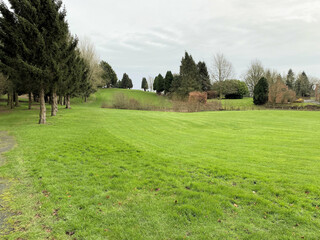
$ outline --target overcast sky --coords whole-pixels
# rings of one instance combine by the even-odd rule
[[[218,52],[222,53],[233,63],[237,76],[240,77],[253,59],[260,59],[265,67],[276,69],[282,73],[287,72],[290,67],[296,72],[304,70],[310,75],[320,77],[320,0],[192,0],[64,0],[68,15],[68,20],[72,33],[77,35],[81,38],[89,37],[94,44],[101,59],[110,63],[120,79],[125,71],[133,79],[135,87],[139,89],[142,77],[154,76],[160,73],[164,75],[168,69],[178,74],[181,59],[186,50],[194,57],[195,61],[206,61],[208,66],[212,65],[213,55]]]

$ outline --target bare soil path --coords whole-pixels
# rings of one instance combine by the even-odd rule
[[[5,158],[2,154],[10,150],[14,147],[15,143],[14,138],[10,136],[5,132],[1,132],[0,130],[0,166],[4,164],[5,162]],[[1,199],[0,201],[0,236],[6,228],[6,220],[7,218],[10,214],[10,212],[6,210],[2,204]],[[5,179],[0,178],[0,195],[2,195],[4,191],[8,186],[8,181]]]

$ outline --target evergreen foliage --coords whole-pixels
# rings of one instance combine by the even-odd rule
[[[124,73],[123,77],[119,84],[121,86],[119,87],[125,89],[129,89],[133,88],[133,84],[131,79],[129,78],[128,74]]]
[[[305,72],[302,72],[298,77],[295,83],[294,88],[296,92],[297,96],[302,97],[309,97],[311,95],[312,85],[311,85],[308,77]]]
[[[104,61],[101,61],[100,65],[103,70],[102,76],[104,83],[108,88],[113,87],[115,87],[118,81],[118,78],[114,70],[113,69],[110,65],[110,64]]]
[[[70,36],[69,29],[66,19],[66,11],[62,5],[62,1],[54,0],[30,1],[32,0],[9,0],[12,10],[8,9],[4,2],[0,2],[0,10],[1,14],[0,21],[0,70],[9,79],[10,83],[7,88],[11,95],[26,94],[39,96],[40,104],[40,118],[39,123],[46,123],[46,115],[45,96],[49,95],[52,103],[52,116],[55,116],[57,109],[57,94],[63,94],[67,98],[74,96],[82,96],[86,97],[92,92],[93,88],[92,83],[89,82],[88,65],[82,58],[77,48],[78,40]]]
[[[180,95],[185,96],[186,96],[191,92],[196,91],[200,91],[201,89],[201,85],[199,79],[198,69],[196,64],[191,55],[189,55],[186,51],[185,54],[184,58],[182,58],[181,63],[180,69],[181,83],[180,87],[178,91]]]
[[[295,78],[294,73],[291,68],[288,72],[286,81],[286,85],[287,85],[289,89],[293,89],[295,84]]]
[[[262,77],[258,82],[254,88],[254,94],[253,98],[255,106],[256,105],[262,105],[266,103],[267,103],[268,99],[268,92],[269,86],[268,82],[266,78]]]
[[[207,67],[205,62],[201,62],[201,60],[197,65],[199,77],[199,80],[201,85],[201,89],[202,91],[206,91],[210,90],[211,87],[210,78]]]
[[[148,83],[146,78],[143,78],[142,80],[141,89],[145,89],[143,90],[145,91],[149,88]]]
[[[174,78],[173,75],[171,71],[167,71],[164,81],[164,88],[165,94],[169,93],[170,91],[173,79]]]

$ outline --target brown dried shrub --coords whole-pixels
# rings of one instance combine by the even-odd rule
[[[272,104],[286,104],[290,102],[294,102],[296,99],[296,94],[293,90],[289,90],[287,86],[280,80],[277,81],[277,82],[271,85],[269,89],[268,102]]]
[[[207,102],[207,92],[190,92],[189,95],[189,101],[188,99],[189,103],[195,104],[194,103],[206,104]]]

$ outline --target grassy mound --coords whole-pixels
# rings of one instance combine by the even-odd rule
[[[0,168],[0,176],[12,179],[12,187],[5,197],[12,209],[19,213],[12,219],[16,230],[7,238],[12,239],[154,239],[269,239],[318,239],[320,223],[319,156],[320,129],[319,112],[271,111],[184,113],[131,111],[100,108],[103,101],[109,101],[115,90],[101,90],[86,104],[75,104],[71,110],[60,109],[57,117],[48,119],[48,124],[44,126],[36,125],[38,110],[26,111],[26,104],[14,111],[0,112],[0,131],[7,131],[16,138],[17,148],[6,154],[7,164]],[[157,95],[127,90],[138,99],[147,95],[151,101],[159,101]]]

